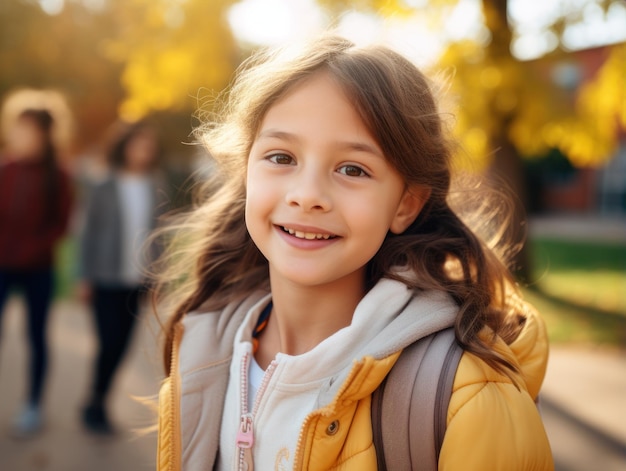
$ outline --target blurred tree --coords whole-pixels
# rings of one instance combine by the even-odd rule
[[[156,114],[157,122],[165,123],[164,140],[176,143],[177,152],[181,151],[180,142],[186,140],[191,129],[190,116],[198,107],[198,99],[205,105],[204,101],[226,86],[240,58],[225,18],[226,10],[234,0],[109,0],[98,2],[82,0],[66,0],[59,12],[46,13],[37,0],[0,1],[0,95],[5,96],[9,90],[22,87],[55,88],[66,95],[75,111],[79,132],[79,145],[85,147],[98,140],[107,126],[118,117],[134,120],[149,114]]]
[[[20,86],[57,88],[67,95],[76,112],[82,145],[96,141],[106,126],[119,115],[131,120],[154,113],[165,128],[165,140],[177,144],[186,139],[191,128],[189,117],[200,106],[209,107],[212,96],[227,85],[232,72],[242,58],[225,19],[226,11],[237,0],[64,0],[61,11],[46,13],[38,0],[0,1],[0,95]],[[455,129],[473,161],[492,169],[492,174],[502,174],[523,201],[525,192],[520,170],[522,155],[540,155],[551,148],[559,148],[576,166],[598,163],[610,156],[616,144],[617,127],[626,123],[625,98],[626,45],[616,46],[594,79],[583,84],[575,98],[543,74],[536,61],[524,62],[515,59],[510,52],[511,28],[507,20],[507,2],[503,0],[482,0],[486,34],[484,39],[449,40],[440,65],[456,72],[449,85],[457,103]],[[377,12],[383,15],[416,14],[418,4],[425,6],[418,11],[427,16],[435,31],[444,31],[446,19],[461,0],[317,0],[338,14],[350,8]],[[567,20],[557,18],[552,26],[556,34],[562,34]],[[616,0],[589,0],[609,8]]]
[[[603,162],[615,152],[620,129],[626,129],[626,43],[611,48],[606,59],[601,66],[593,79],[585,83],[580,87],[575,104],[576,108],[576,118],[553,130],[555,134],[555,138],[563,152],[567,154],[575,165],[586,165]]]
[[[567,61],[568,52],[558,49],[548,55],[544,60],[520,61],[510,53],[513,34],[507,15],[507,0],[481,0],[485,26],[488,34],[485,39],[446,39],[447,46],[437,66],[454,71],[450,86],[457,103],[455,111],[457,119],[456,130],[473,158],[480,161],[479,167],[485,167],[498,157],[492,141],[508,140],[518,155],[539,155],[556,147],[569,157],[576,166],[598,165],[610,158],[617,145],[618,127],[626,127],[626,43],[607,47],[607,56],[597,73],[579,86],[575,94],[555,81],[549,70],[560,61]],[[330,9],[336,15],[350,9],[363,10],[385,16],[422,14],[427,16],[434,31],[445,31],[446,19],[461,0],[425,0],[418,2],[407,0],[317,0],[320,4]],[[568,12],[566,17],[555,17],[549,28],[559,38],[568,25],[581,21],[585,10],[580,7],[574,12]],[[607,11],[620,0],[588,0],[588,2]],[[423,4],[422,8],[414,7],[416,3]]]
[[[488,170],[488,174],[496,180],[504,180],[518,198],[517,207],[513,214],[509,237],[514,241],[521,242],[525,236],[524,213],[528,198],[524,177],[522,156],[544,155],[551,149],[559,149],[577,166],[600,164],[612,156],[618,142],[618,127],[626,128],[626,45],[614,46],[610,55],[594,78],[580,87],[576,96],[556,84],[537,61],[520,62],[511,54],[512,29],[507,19],[507,0],[482,0],[482,9],[488,36],[484,42],[468,39],[454,41],[450,40],[438,66],[455,71],[449,85],[451,94],[455,100],[455,131],[476,168]],[[337,11],[353,8],[384,14],[415,14],[418,9],[405,0],[317,0],[322,4]],[[419,12],[432,18],[433,29],[443,30],[446,16],[459,0],[428,0]],[[522,251],[515,262],[520,277],[527,280],[528,266],[526,254]],[[556,18],[551,28],[558,35],[563,33],[567,21],[577,21],[575,15],[571,18]],[[550,55],[554,61],[564,57],[564,51],[557,50]],[[607,10],[615,0],[597,0]]]
[[[102,131],[117,115],[116,104],[121,100],[123,93],[118,78],[122,68],[118,64],[113,64],[102,54],[101,41],[114,27],[108,17],[94,13],[79,3],[68,3],[62,11],[55,15],[46,14],[36,1],[5,1],[0,4],[0,97],[4,97],[11,90],[24,87],[57,89],[67,96],[75,113],[79,131],[79,140],[82,144],[95,141]]]
[[[109,0],[108,10],[118,29],[105,46],[107,56],[112,60],[123,64],[122,83],[126,94],[120,108],[121,115],[132,120],[151,112],[165,110],[189,110],[198,104],[190,98],[204,98],[198,95],[199,90],[222,90],[227,84],[240,59],[236,45],[226,21],[226,11],[234,0],[189,0],[183,1],[161,0]]]

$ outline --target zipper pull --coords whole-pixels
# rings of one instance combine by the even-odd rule
[[[253,471],[254,467],[252,452],[252,447],[254,443],[253,424],[253,418],[252,414],[248,413],[241,416],[240,425],[237,435],[236,444],[240,452],[240,470],[245,471]]]
[[[248,413],[241,416],[240,425],[237,435],[236,442],[237,447],[243,449],[247,449],[252,448],[254,442],[253,425],[253,421],[252,414]]]

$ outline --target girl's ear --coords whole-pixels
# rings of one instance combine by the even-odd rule
[[[406,189],[399,204],[395,215],[390,226],[390,231],[395,234],[400,234],[406,230],[415,220],[428,200],[431,194],[431,189],[423,187],[412,187]]]

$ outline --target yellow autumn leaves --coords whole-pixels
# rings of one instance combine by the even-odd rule
[[[577,166],[599,165],[613,154],[617,145],[618,127],[626,125],[626,45],[613,46],[608,57],[596,75],[575,90],[564,89],[554,82],[551,70],[568,57],[562,56],[521,63],[509,54],[495,54],[486,46],[470,39],[449,43],[438,65],[451,78],[449,88],[455,120],[454,129],[464,149],[478,167],[488,164],[493,153],[490,144],[490,137],[504,133],[522,155],[531,156],[543,155],[549,148],[559,148]],[[120,114],[127,119],[137,119],[153,111],[193,108],[198,90],[206,89],[216,91],[224,89],[241,58],[226,20],[226,12],[233,1],[177,0],[116,0],[109,3],[120,27],[116,41],[108,46],[111,56],[124,63],[122,82],[126,96],[120,107]],[[332,9],[333,14],[352,8],[388,15],[408,15],[411,9],[406,2],[398,0],[345,0],[338,2],[318,0],[319,4]],[[456,0],[429,0],[427,8],[421,8],[421,14],[432,14],[434,22],[440,21],[441,12],[456,4]]]
[[[226,8],[233,2],[216,0],[209,1],[201,0],[118,0],[110,5],[121,26],[116,40],[107,46],[111,56],[123,62],[124,66],[121,81],[127,95],[120,106],[120,113],[123,118],[134,120],[154,111],[175,110],[195,107],[198,90],[205,89],[220,90],[226,86],[239,60],[236,46],[226,20]]]

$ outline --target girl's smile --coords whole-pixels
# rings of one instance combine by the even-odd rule
[[[337,236],[333,234],[327,233],[322,230],[306,227],[308,228],[291,225],[279,225],[280,229],[287,233],[296,237],[296,238],[303,239],[311,240],[316,239],[327,239],[325,240],[336,238]]]
[[[377,252],[389,230],[400,233],[414,220],[421,207],[420,201],[406,190],[403,178],[386,160],[379,146],[341,88],[328,73],[320,72],[296,86],[270,107],[262,122],[249,156],[247,178],[246,221],[249,233],[257,246],[268,260],[273,283],[280,277],[300,285],[317,286],[351,277],[362,282],[366,265]]]
[[[323,248],[336,242],[339,238],[339,236],[314,227],[306,227],[292,224],[286,225],[275,225],[275,228],[288,244],[294,247],[307,250],[313,250]]]

